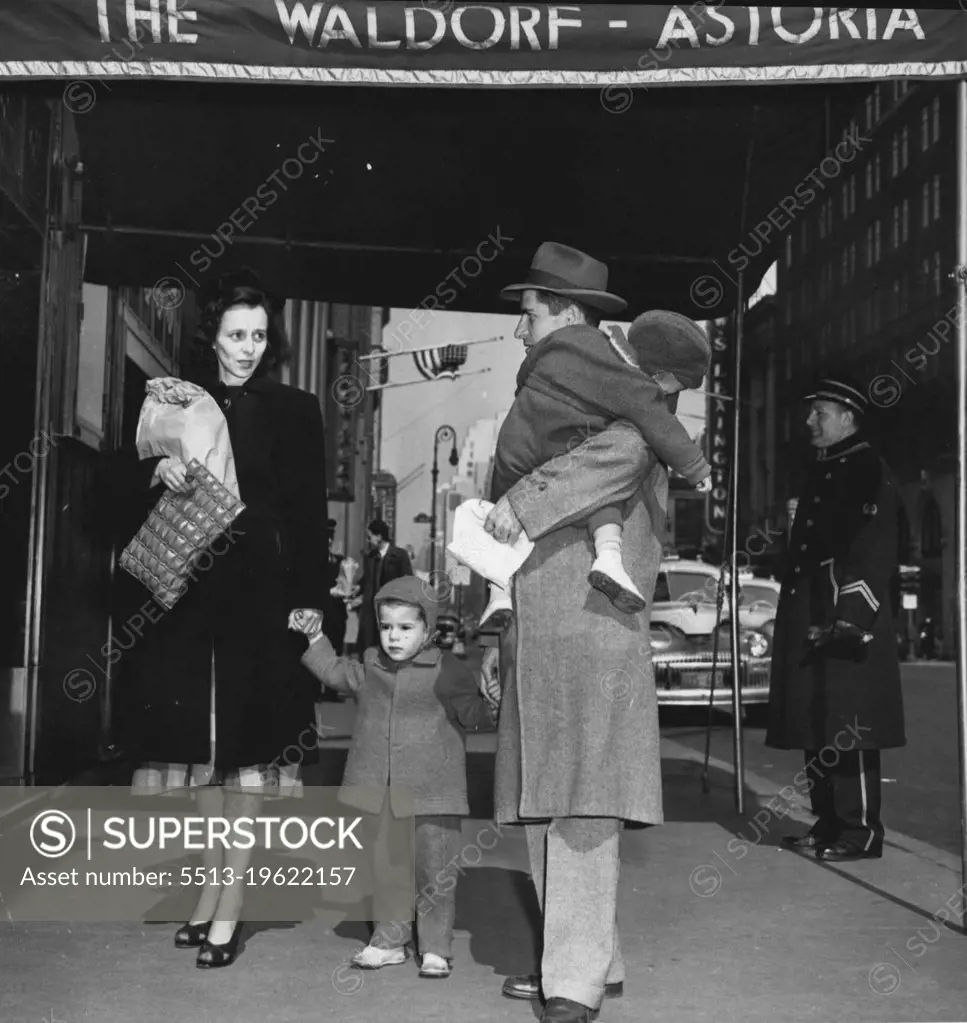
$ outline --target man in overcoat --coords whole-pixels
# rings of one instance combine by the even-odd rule
[[[884,461],[866,438],[863,427],[868,410],[867,396],[855,381],[840,376],[824,378],[804,396],[809,405],[807,422],[815,455],[809,463],[795,515],[775,628],[766,744],[777,749],[804,749],[806,766],[795,778],[796,788],[810,792],[817,822],[805,836],[784,838],[786,847],[814,852],[821,861],[843,861],[882,856],[880,750],[905,745],[901,683],[890,599],[890,581],[897,568],[898,495],[896,483]]]
[[[497,821],[525,826],[532,876],[543,916],[541,977],[513,976],[504,983],[505,996],[545,1000],[543,1023],[586,1023],[605,997],[622,993],[624,974],[616,921],[620,831],[624,822],[658,825],[662,820],[658,718],[648,623],[649,606],[639,614],[620,613],[602,592],[584,585],[593,551],[586,524],[590,513],[627,500],[622,542],[625,567],[645,594],[652,595],[662,553],[655,531],[663,529],[668,475],[633,425],[619,422],[519,480],[496,504],[487,523],[497,541],[514,542],[523,527],[536,547],[514,578],[514,619],[502,635],[501,662],[504,672],[496,761],[495,810]],[[518,334],[528,347],[567,323],[596,328],[595,293],[607,291],[607,267],[587,257],[583,274],[570,267],[532,267],[527,283],[515,287],[523,312]]]

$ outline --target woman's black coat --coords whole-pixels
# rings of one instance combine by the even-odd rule
[[[324,426],[317,397],[265,378],[257,378],[226,405],[227,392],[217,385],[208,388],[222,405],[229,424],[241,497],[246,506],[206,571],[201,571],[171,612],[156,606],[140,640],[123,619],[114,618],[115,645],[129,648],[121,678],[126,707],[123,738],[127,754],[140,762],[208,763],[210,755],[210,685],[213,651],[216,686],[216,766],[224,768],[315,760],[314,706],[318,685],[298,662],[307,641],[287,628],[288,613],[295,608],[323,608],[327,594],[327,503]],[[158,459],[138,463],[129,449],[127,480],[135,480],[135,499],[128,507],[126,533],[118,542],[126,544],[162,493],[160,485],[148,492],[148,482]],[[146,590],[129,578],[125,606],[153,604]]]

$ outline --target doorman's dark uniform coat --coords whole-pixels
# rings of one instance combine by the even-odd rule
[[[375,598],[376,594],[386,583],[399,578],[414,575],[407,551],[391,544],[382,558],[378,551],[370,551],[366,553],[363,564],[363,579],[361,588],[363,601],[359,609],[359,631],[356,646],[358,651],[362,652],[370,648],[379,646],[379,634]]]
[[[898,493],[896,483],[885,463],[860,434],[856,434],[822,452],[812,464],[796,512],[775,627],[766,745],[776,748],[818,750],[840,738],[839,748],[882,749],[905,745],[900,676],[890,597],[890,583],[897,566]],[[822,626],[844,620],[874,635],[859,656],[832,646],[808,655],[805,641],[810,626]],[[842,730],[854,725],[860,736]]]
[[[208,763],[210,758],[210,686],[213,650],[216,685],[216,767],[226,769],[272,763],[293,743],[304,761],[313,760],[316,741],[305,741],[313,726],[316,683],[299,662],[306,640],[286,628],[291,609],[324,607],[327,595],[327,503],[324,427],[317,397],[265,378],[254,379],[225,406],[228,392],[216,384],[208,388],[223,408],[229,426],[241,497],[247,507],[233,525],[233,540],[205,573],[199,573],[177,605],[141,629],[143,634],[125,655],[126,751],[139,762]],[[129,467],[128,479],[141,493],[139,521],[128,517],[125,544],[161,494],[161,487],[147,489],[158,458]],[[151,598],[138,584],[140,603]],[[116,636],[125,623],[115,620]]]

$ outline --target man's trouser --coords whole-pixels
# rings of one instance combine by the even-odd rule
[[[825,840],[846,842],[864,851],[878,851],[882,849],[884,830],[880,817],[881,803],[880,750],[840,750],[828,746],[820,751],[805,751],[807,775],[814,783],[811,793],[812,811],[820,819],[813,829]]]
[[[595,1009],[601,1005],[605,984],[624,981],[624,968],[617,931],[616,910],[621,822],[613,818],[559,818],[550,822],[525,825],[532,874],[543,917],[542,989],[545,998],[563,997]]]

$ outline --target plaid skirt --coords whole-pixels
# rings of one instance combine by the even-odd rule
[[[188,790],[209,786],[246,794],[259,794],[267,798],[295,798],[303,796],[303,785],[300,765],[273,763],[225,769],[215,767],[216,733],[216,692],[213,651],[210,704],[210,758],[206,764],[189,764],[149,762],[140,765],[134,772],[131,789],[133,795],[176,795]]]

